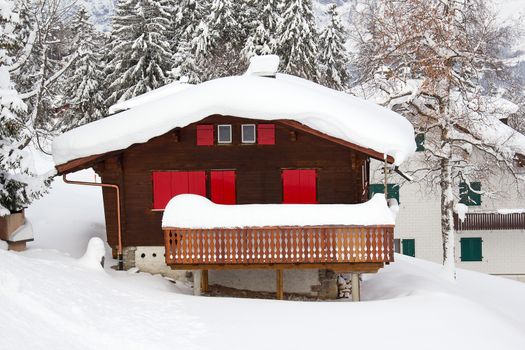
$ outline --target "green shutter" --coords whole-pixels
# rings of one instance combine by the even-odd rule
[[[415,140],[417,147],[416,151],[419,152],[421,152],[425,150],[424,141],[425,143],[425,135],[424,133],[420,133],[416,135]]]
[[[460,198],[459,202],[468,206],[478,206],[482,203],[480,191],[481,191],[481,182],[470,182],[470,186],[465,182],[461,182],[459,185],[459,194]]]
[[[402,251],[403,255],[412,256],[410,257],[415,257],[415,239],[403,239],[402,242]]]
[[[388,196],[389,200],[390,198],[394,198],[396,199],[398,203],[400,203],[399,194],[399,190],[400,186],[397,184],[387,184]],[[382,184],[370,184],[369,187],[369,198],[371,198],[374,194],[379,193],[384,193],[384,185]]]
[[[482,238],[463,238],[460,240],[461,248],[461,261],[482,261]]]

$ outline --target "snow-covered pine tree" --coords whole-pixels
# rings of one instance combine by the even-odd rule
[[[207,80],[222,76],[233,75],[243,72],[245,68],[241,59],[241,51],[245,41],[245,33],[240,22],[239,4],[235,4],[232,0],[213,0],[206,10],[208,14],[198,26],[191,45],[191,50],[194,54],[196,63],[202,70],[202,80]]]
[[[204,16],[206,2],[194,0],[184,0],[171,4],[173,17],[172,26],[173,26],[171,42],[171,46],[173,54],[173,69],[172,74],[174,79],[177,80],[184,76],[187,77],[190,83],[196,83],[201,81],[202,70],[196,63],[195,53],[192,50],[192,40],[197,34],[198,25],[202,20]]]
[[[111,60],[108,65],[107,83],[110,94],[107,103],[112,104],[120,100],[126,100],[164,85],[169,82],[169,73],[172,69],[173,57],[169,41],[165,34],[169,31],[171,25],[169,7],[167,9],[163,0],[120,0],[117,5],[116,12],[113,19],[113,25],[112,38],[113,44],[110,52]]]
[[[471,191],[479,191],[470,185],[471,181],[499,175],[503,172],[513,175],[518,182],[524,180],[523,175],[518,172],[516,164],[525,160],[525,145],[521,134],[500,122],[496,116],[515,111],[515,105],[504,101],[505,90],[503,82],[512,78],[504,73],[509,71],[502,56],[506,45],[512,42],[509,29],[499,26],[487,0],[468,1],[464,0],[370,0],[366,6],[362,6],[359,18],[362,28],[356,35],[358,52],[354,63],[361,74],[359,81],[361,85],[354,91],[363,91],[374,95],[386,105],[402,113],[412,122],[417,132],[425,136],[423,161],[408,165],[415,180],[427,180],[427,188],[439,193],[441,204],[441,226],[444,272],[451,278],[455,278],[455,238],[453,214],[458,201],[460,182],[466,183]]]
[[[316,29],[316,24],[311,0],[280,0],[280,8],[283,12],[279,30],[278,50],[281,60],[281,67],[283,67],[284,72],[315,81],[317,81],[318,75],[317,67],[318,37]]]
[[[95,30],[93,25],[90,21],[89,15],[84,7],[80,7],[74,17],[71,23],[71,30],[74,38],[73,45],[78,54],[78,57],[71,70],[64,78],[64,113],[62,125],[62,129],[66,130],[104,117],[106,113],[103,82],[104,78],[100,49],[103,45],[102,36]]]
[[[45,190],[45,185],[49,183],[45,178],[36,176],[33,167],[31,154],[24,149],[30,141],[31,137],[27,132],[24,116],[27,112],[27,107],[18,93],[11,79],[10,73],[15,63],[15,57],[20,57],[24,42],[21,36],[27,34],[21,23],[18,8],[15,7],[15,1],[5,0],[0,0],[0,132],[0,216],[4,216],[21,210],[28,205],[34,199],[39,197]]]
[[[321,32],[319,38],[319,82],[324,85],[331,88],[342,91],[347,90],[349,77],[348,70],[349,59],[345,44],[347,36],[346,32],[342,24],[335,3],[328,7],[326,14],[329,20],[328,24]]]
[[[255,55],[275,54],[277,48],[278,28],[280,21],[280,14],[278,6],[278,0],[267,0],[263,1],[251,0],[248,3],[247,9],[256,9],[256,15],[246,17],[251,18],[250,31],[242,52],[245,58],[248,59]]]

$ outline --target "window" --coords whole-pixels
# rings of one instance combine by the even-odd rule
[[[160,171],[156,172],[153,172],[153,209],[164,209],[168,202],[176,195],[186,193],[197,194],[202,196],[206,196],[206,179],[204,171]]]
[[[415,257],[415,239],[403,239],[402,242],[402,251],[403,255],[412,256],[410,257]]]
[[[253,124],[245,124],[241,126],[242,139],[242,143],[255,143],[256,141],[256,132],[255,125]]]
[[[202,146],[207,146],[212,145],[214,144],[213,125],[197,125],[197,145]]]
[[[299,170],[283,170],[282,173],[283,195],[283,203],[290,204],[313,204],[317,203],[317,172],[313,169],[303,169]]]
[[[461,252],[461,258],[460,256],[461,261],[482,261],[482,239],[478,237],[478,238],[460,238]]]
[[[275,143],[275,125],[273,124],[258,124],[257,128],[258,134],[258,144],[265,145],[274,145]]]
[[[211,178],[211,198],[212,202],[219,204],[235,204],[236,202],[235,170],[214,170],[210,172]]]
[[[232,126],[230,125],[218,125],[218,143],[221,144],[232,143]]]
[[[480,206],[482,202],[481,197],[481,182],[473,182],[467,183],[462,181],[459,185],[459,194],[460,198],[459,202],[468,206]]]
[[[400,203],[399,188],[400,188],[398,184],[387,184],[387,189],[388,193],[387,198],[389,199],[394,198],[396,199],[398,203]],[[379,193],[384,193],[384,185],[382,184],[370,184],[369,187],[369,198],[371,198],[374,194]]]
[[[415,140],[417,146],[416,151],[417,152],[421,152],[425,150],[425,145],[424,147],[425,139],[425,135],[424,133],[420,133],[416,135]]]
[[[394,239],[394,252],[396,253],[400,253],[401,251],[401,240],[399,239]]]

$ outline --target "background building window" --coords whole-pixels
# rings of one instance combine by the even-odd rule
[[[462,181],[459,186],[459,194],[460,198],[459,202],[468,206],[478,206],[482,204],[481,195],[481,182],[473,182],[467,183]]]
[[[415,139],[417,147],[416,151],[419,152],[421,152],[425,150],[425,145],[424,147],[425,139],[425,135],[424,133],[420,133],[416,135]]]
[[[400,188],[398,184],[387,184],[387,188],[388,194],[387,198],[389,199],[394,198],[396,199],[398,203],[400,203],[399,188]],[[379,193],[384,193],[384,184],[370,184],[369,187],[369,198],[371,198],[374,194]]]
[[[474,238],[460,238],[461,252],[461,258],[460,256],[461,261],[482,261],[482,239],[478,237]]]
[[[412,256],[410,257],[415,257],[415,239],[403,239],[402,242],[402,251],[403,255]]]

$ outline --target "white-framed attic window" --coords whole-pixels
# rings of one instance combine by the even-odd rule
[[[242,142],[243,143],[251,144],[256,143],[256,125],[254,124],[244,124],[241,126]]]
[[[224,125],[218,125],[218,133],[217,131],[218,139],[218,143],[221,144],[227,144],[232,143],[232,125],[226,124],[222,124]]]

